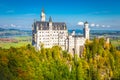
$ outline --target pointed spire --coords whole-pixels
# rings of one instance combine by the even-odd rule
[[[41,17],[41,21],[43,21],[44,23],[46,16],[45,15],[44,8],[42,8],[42,11],[40,17]]]
[[[44,13],[44,8],[42,8],[42,12]]]
[[[49,22],[52,22],[52,19],[50,15]]]

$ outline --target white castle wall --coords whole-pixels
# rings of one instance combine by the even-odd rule
[[[33,42],[31,43],[37,48],[35,49],[40,50],[41,43],[42,44],[44,44],[44,47],[47,48],[51,48],[53,46],[57,45],[62,46],[60,47],[64,50],[66,50],[71,53],[73,54],[71,55],[78,54],[76,55],[81,56],[81,54],[83,50],[86,39],[90,40],[89,39],[89,25],[86,21],[84,25],[84,36],[80,36],[75,34],[75,31],[72,31],[74,32],[70,35],[68,35],[68,31],[65,27],[65,26],[64,24],[64,29],[60,30],[61,29],[57,29],[53,30],[53,25],[51,24],[53,24],[51,19],[50,19],[48,27],[50,28],[48,30],[38,29],[39,26],[36,25],[36,23],[35,21],[32,27],[33,31],[32,29],[33,33],[32,31],[33,34],[32,39]],[[45,21],[45,15],[42,11],[41,16],[41,21]],[[60,25],[57,26],[60,27]]]

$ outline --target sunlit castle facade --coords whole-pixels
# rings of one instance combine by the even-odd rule
[[[66,40],[65,50],[66,50],[71,53],[73,53],[73,55],[76,54],[81,57],[82,57],[82,52],[83,54],[84,47],[86,40],[89,40],[89,31],[90,31],[88,22],[85,22],[84,24],[83,33],[84,31],[83,35],[76,35],[75,31],[73,29],[73,32],[69,35],[68,36]]]
[[[50,48],[56,45],[60,46],[63,50],[66,50],[71,53],[77,53],[80,57],[82,52],[83,51],[85,42],[88,38],[89,41],[89,25],[86,21],[84,24],[84,27],[83,32],[84,30],[83,36],[79,35],[76,35],[74,30],[70,35],[68,35],[68,31],[65,23],[63,22],[53,22],[51,17],[50,16],[49,21],[46,21],[46,16],[44,11],[43,9],[41,13],[40,17],[41,15],[41,20],[39,21],[34,21],[33,25],[32,26],[32,45],[38,50],[42,49],[41,48],[42,43],[43,44],[45,48]]]
[[[37,49],[39,50],[41,45],[42,44],[43,44],[45,48],[50,48],[55,45],[57,45],[61,46],[64,51],[64,49],[66,36],[68,36],[67,28],[65,23],[63,22],[52,22],[52,18],[50,16],[49,21],[46,21],[45,16],[44,10],[42,10],[41,15],[41,21],[35,21],[33,25],[32,26],[32,36],[33,34],[32,39],[32,46],[33,44],[36,48]]]

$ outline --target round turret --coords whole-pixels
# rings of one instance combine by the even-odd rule
[[[89,25],[87,21],[84,23],[84,30],[83,28],[84,32],[84,35],[85,39],[89,40]]]
[[[87,21],[84,23],[84,27],[88,27],[89,25]]]

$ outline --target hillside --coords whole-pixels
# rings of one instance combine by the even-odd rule
[[[71,54],[61,50],[61,48],[57,46],[53,46],[52,48],[44,48],[44,46],[42,44],[41,47],[42,47],[40,51],[36,51],[31,45],[24,46],[19,48],[15,48],[11,47],[10,49],[4,49],[0,48],[0,79],[3,80],[27,80],[110,80],[120,80],[120,64],[119,66],[120,60],[120,51],[117,51],[111,44],[107,44],[103,41],[105,40],[101,38],[102,39],[94,39],[93,42],[86,42],[85,48],[80,59],[77,55],[71,56]]]
[[[30,30],[25,30],[13,29],[8,29],[0,28],[0,38],[10,37],[19,36],[31,36],[32,34]]]

